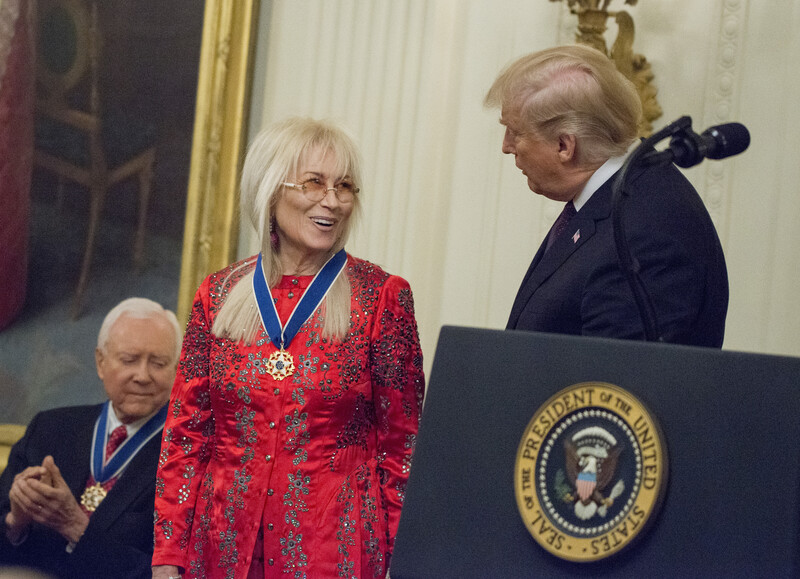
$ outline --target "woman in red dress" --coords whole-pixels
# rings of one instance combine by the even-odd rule
[[[196,294],[166,422],[157,482],[155,545],[153,577],[292,577],[386,577],[413,453],[424,392],[422,361],[411,291],[406,281],[343,251],[359,202],[360,171],[358,152],[350,137],[334,124],[293,117],[262,132],[251,146],[243,167],[241,206],[261,236],[261,253],[207,277]]]

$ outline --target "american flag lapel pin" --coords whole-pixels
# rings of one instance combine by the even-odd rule
[[[574,234],[572,237],[573,243],[577,243],[580,238],[580,229],[578,229]]]

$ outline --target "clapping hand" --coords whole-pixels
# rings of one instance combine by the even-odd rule
[[[16,476],[9,494],[11,509],[6,518],[7,534],[11,542],[17,542],[27,531],[32,521],[53,529],[70,542],[77,542],[88,525],[89,519],[79,506],[51,456],[46,456],[41,466],[29,467]]]

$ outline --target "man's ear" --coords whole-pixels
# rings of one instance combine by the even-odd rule
[[[104,354],[100,348],[95,348],[95,357],[97,373],[102,382],[103,379],[102,363],[104,359]]]
[[[558,150],[559,157],[562,162],[569,162],[575,160],[576,148],[577,145],[575,136],[570,134],[560,134],[558,140],[559,149]]]

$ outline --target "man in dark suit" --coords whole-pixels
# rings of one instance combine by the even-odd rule
[[[513,154],[532,191],[567,205],[538,250],[515,298],[507,328],[557,333],[643,340],[645,332],[632,291],[618,263],[612,225],[612,187],[615,176],[636,144],[642,105],[634,88],[603,53],[585,46],[575,45],[552,48],[519,58],[501,73],[486,96],[485,105],[501,108],[501,122],[506,128],[502,149],[504,153]],[[664,341],[717,348],[722,346],[728,301],[727,273],[722,249],[713,224],[697,192],[674,165],[635,171],[626,189],[629,194],[625,207],[626,238],[656,313],[660,336]]]
[[[0,563],[32,567],[60,577],[149,577],[153,545],[153,520],[156,471],[167,404],[174,379],[182,336],[175,315],[150,300],[130,297],[109,312],[100,330],[95,355],[98,374],[109,398],[105,404],[52,409],[35,415],[24,436],[12,449],[7,467],[0,478],[0,515],[5,524],[0,544]]]

